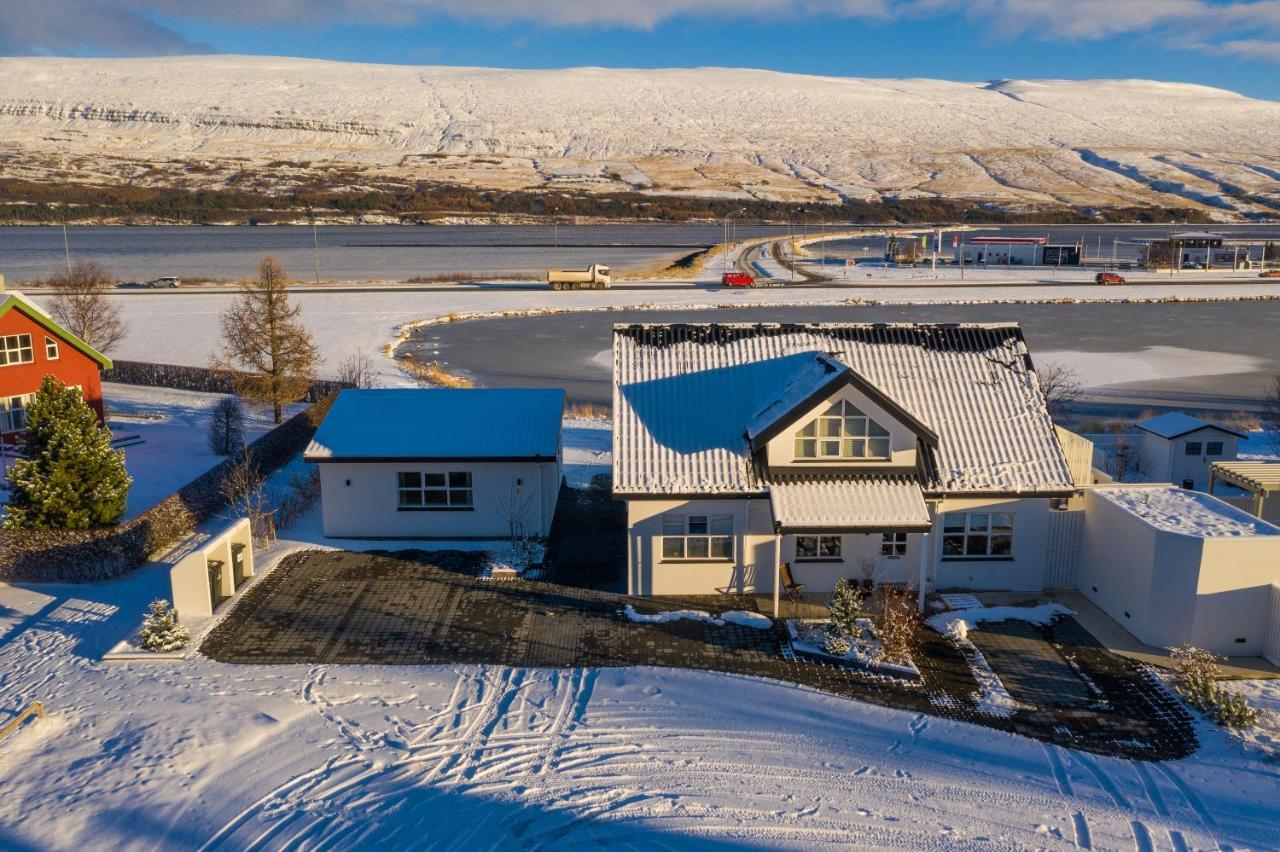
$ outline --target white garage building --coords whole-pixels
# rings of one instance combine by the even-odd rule
[[[1080,591],[1142,642],[1161,648],[1189,643],[1223,656],[1256,656],[1268,650],[1267,632],[1272,629],[1272,586],[1280,580],[1280,529],[1206,494],[1165,485],[1086,488],[1085,492],[1085,524],[1077,584]]]
[[[342,391],[309,445],[304,459],[319,466],[322,492],[324,535],[331,538],[390,539],[499,539],[514,535],[546,536],[549,532],[561,481],[562,452],[561,428],[564,393],[559,389],[376,389]]]

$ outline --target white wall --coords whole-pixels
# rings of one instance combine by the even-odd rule
[[[628,500],[628,593],[639,595],[668,595],[713,594],[726,591],[737,593],[772,590],[773,552],[774,543],[768,499],[729,498],[688,500],[636,499]],[[680,512],[686,514],[732,514],[735,540],[733,561],[713,561],[663,560],[661,547],[662,527],[661,515],[667,512]]]
[[[767,464],[774,468],[796,470],[819,468],[836,468],[854,470],[861,466],[901,468],[905,471],[915,471],[918,437],[893,417],[889,412],[853,388],[847,386],[811,409],[767,444],[766,451]],[[892,456],[891,460],[877,459],[857,460],[851,459],[795,459],[795,433],[813,419],[823,414],[835,403],[846,399],[890,433],[890,444]]]
[[[345,538],[504,538],[510,533],[502,504],[512,502],[513,487],[519,489],[519,504],[524,506],[524,527],[531,534],[545,536],[549,532],[561,478],[560,464],[553,462],[535,462],[364,463],[320,462],[324,528],[326,537]],[[420,511],[398,509],[398,475],[400,471],[444,472],[467,471],[472,474],[474,507],[470,510]]]
[[[1280,581],[1280,536],[1204,540],[1191,640],[1193,644],[1223,655],[1257,655],[1262,653],[1268,627],[1272,584]]]
[[[1180,486],[1184,480],[1193,480],[1195,490],[1207,492],[1209,483],[1209,470],[1212,462],[1232,460],[1237,457],[1238,437],[1215,429],[1204,428],[1172,440],[1165,439],[1147,432],[1143,432],[1142,444],[1146,475],[1144,479],[1151,482],[1168,482]],[[1209,441],[1222,442],[1224,451],[1219,455],[1209,457],[1204,451]],[[1185,455],[1188,442],[1199,443],[1201,452],[1193,456]]]
[[[939,507],[931,539],[935,547],[936,566],[933,575],[935,589],[1041,591],[1045,588],[1046,555],[1049,542],[1049,498],[946,498]],[[943,516],[949,512],[1000,512],[1014,514],[1013,558],[993,560],[965,559],[947,559],[942,556]]]
[[[896,558],[880,555],[882,536],[878,534],[841,534],[842,546],[841,558],[836,561],[802,561],[795,557],[795,536],[789,535],[782,537],[782,561],[791,564],[793,579],[806,585],[804,593],[832,592],[837,581],[842,578],[861,581],[863,577],[862,559],[870,559],[874,564],[874,580],[880,582],[918,584],[920,534],[907,534],[907,553],[905,557]]]

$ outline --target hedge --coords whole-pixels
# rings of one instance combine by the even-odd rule
[[[116,578],[142,566],[159,553],[193,533],[199,525],[213,518],[227,506],[220,492],[221,481],[232,461],[228,458],[138,516],[118,526],[88,530],[7,530],[0,533],[0,580],[34,582],[85,582]],[[250,444],[247,451],[264,475],[277,469],[304,450],[335,398],[331,393]]]
[[[234,374],[202,367],[116,360],[111,370],[103,371],[101,381],[122,384],[150,386],[192,391],[230,394],[235,392]],[[329,380],[316,380],[310,386],[305,401],[313,403],[345,387],[340,382]]]

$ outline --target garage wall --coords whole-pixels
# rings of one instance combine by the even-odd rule
[[[442,463],[353,463],[329,462],[319,463],[325,536],[341,538],[433,538],[437,539],[504,538],[509,534],[501,503],[510,501],[515,480],[521,480],[521,495],[529,495],[524,524],[531,533],[545,536],[549,531],[560,483],[560,466],[554,462],[484,463],[464,462]],[[447,511],[407,511],[398,509],[397,472],[412,470],[427,472],[471,471],[474,507],[469,510]]]
[[[1272,584],[1280,580],[1280,537],[1267,537],[1205,540],[1203,561],[1199,573],[1198,592],[1191,643],[1219,654],[1255,656],[1263,652],[1269,627]]]

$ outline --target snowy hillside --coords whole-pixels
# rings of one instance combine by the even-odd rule
[[[283,179],[322,163],[346,164],[370,176],[435,180],[475,187],[612,190],[754,197],[784,200],[935,196],[1099,206],[1191,204],[1228,214],[1280,208],[1280,105],[1202,86],[1142,81],[1000,81],[992,83],[830,78],[722,68],[651,70],[578,69],[534,71],[369,65],[290,59],[219,56],[141,59],[0,58],[0,149],[6,177],[52,177],[216,187],[247,166]]]

